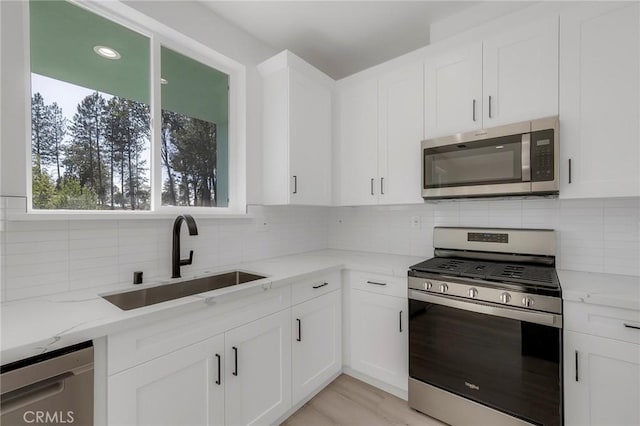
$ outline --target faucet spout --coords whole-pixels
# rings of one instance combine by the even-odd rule
[[[189,265],[192,263],[193,257],[193,251],[191,250],[188,259],[180,259],[180,233],[182,222],[186,222],[188,229],[190,235],[198,235],[197,227],[194,219],[191,215],[185,214],[176,217],[173,228],[172,255],[172,278],[180,278],[180,266]]]

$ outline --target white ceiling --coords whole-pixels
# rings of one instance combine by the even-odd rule
[[[479,3],[470,1],[222,1],[200,0],[208,7],[222,17],[278,50],[288,49],[336,80],[429,44],[429,24],[435,22]]]

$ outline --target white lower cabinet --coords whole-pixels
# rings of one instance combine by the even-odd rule
[[[617,340],[570,331],[564,331],[564,387],[565,425],[585,426],[589,425],[628,426],[640,424],[640,345]]]
[[[116,426],[129,425],[170,426],[235,425],[271,424],[291,408],[291,340],[290,309],[287,309],[178,350],[110,376],[108,380],[108,424]]]
[[[341,370],[342,366],[342,348],[341,341],[342,337],[341,314],[341,293],[339,289],[291,307],[292,335],[292,389],[293,405],[299,402]]]
[[[197,426],[208,425],[225,425],[224,402],[224,368],[218,369],[218,364],[224,353],[224,335],[219,335],[204,341],[181,349],[111,376],[108,381],[108,406],[109,424],[114,425],[160,426],[189,425]]]
[[[225,385],[226,410],[225,417],[227,425],[258,425],[271,424],[291,408],[291,335],[290,310],[288,309],[229,331],[225,335],[225,343],[227,379]]]
[[[351,289],[351,366],[354,370],[405,391],[407,387],[408,369],[408,330],[407,299],[393,296]]]

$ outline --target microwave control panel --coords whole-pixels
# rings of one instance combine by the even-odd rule
[[[532,181],[536,182],[541,181],[550,181],[554,180],[554,171],[555,167],[554,160],[554,133],[552,129],[547,130],[535,131],[531,133],[531,161]]]

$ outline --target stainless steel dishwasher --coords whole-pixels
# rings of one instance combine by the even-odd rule
[[[93,425],[93,388],[94,384],[93,363],[94,357],[92,341],[79,344],[12,363],[0,367],[0,424],[5,425],[80,425]]]

